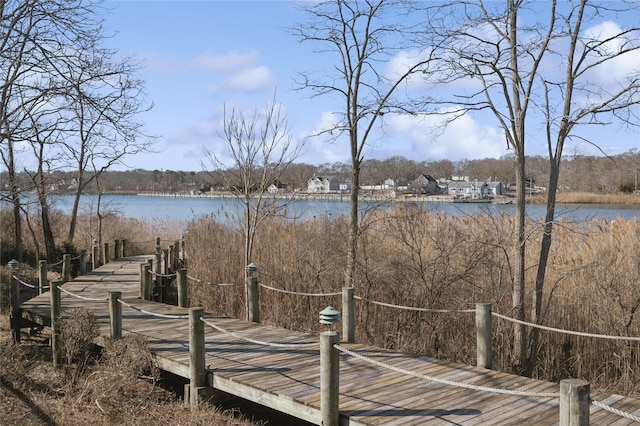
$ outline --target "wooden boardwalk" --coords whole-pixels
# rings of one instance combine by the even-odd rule
[[[340,358],[340,424],[348,425],[553,425],[559,422],[559,398],[527,397],[492,393],[440,384],[389,370],[341,353]],[[228,332],[224,333],[206,325],[206,381],[208,386],[266,406],[316,424],[320,424],[320,364],[318,347],[283,348],[259,344],[250,340],[278,343],[304,343],[317,342],[319,336],[207,314],[205,319]],[[109,292],[122,291],[122,301],[143,310],[161,314],[186,315],[187,309],[139,299],[139,265],[148,257],[132,257],[114,261],[86,275],[64,284],[63,289],[90,299],[105,299],[100,301],[80,299],[63,292],[61,300],[62,312],[77,306],[93,310],[98,321],[103,342],[109,334],[109,314],[106,299]],[[559,393],[559,384],[423,357],[417,357],[360,344],[340,344],[345,348],[380,362],[424,375],[481,386],[539,393]],[[189,378],[188,320],[161,318],[123,306],[123,334],[133,333],[145,336],[160,368],[183,377]],[[45,293],[21,304],[22,317],[44,325],[50,324],[49,295]],[[640,400],[592,391],[591,398],[636,416],[640,415]],[[632,425],[633,421],[591,405],[591,425]]]

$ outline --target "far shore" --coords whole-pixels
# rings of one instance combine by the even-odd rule
[[[511,193],[484,200],[475,200],[456,198],[446,194],[428,195],[404,194],[394,197],[390,194],[373,194],[368,193],[360,195],[359,200],[366,202],[419,202],[442,203],[477,202],[482,202],[502,204],[515,204],[515,194]],[[582,192],[558,192],[556,203],[561,204],[595,204],[640,205],[640,193],[633,194],[605,194]],[[179,198],[235,198],[236,196],[229,192],[222,191],[202,193],[176,192],[145,192],[123,191],[108,191],[103,195],[116,195],[149,196]],[[269,197],[284,199],[327,201],[341,201],[348,202],[350,198],[350,193],[317,193],[295,192],[297,193],[268,194]],[[530,204],[546,204],[546,195],[543,193],[527,196],[526,202]]]

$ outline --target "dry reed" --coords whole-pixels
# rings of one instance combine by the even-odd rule
[[[392,304],[428,308],[473,309],[476,302],[491,302],[494,311],[509,315],[511,310],[513,215],[481,215],[454,217],[418,208],[399,208],[366,216],[361,232],[355,293],[360,297]],[[554,229],[554,240],[545,281],[543,323],[548,326],[605,334],[639,336],[640,228],[636,220],[612,222],[601,221],[579,222],[558,222]],[[346,219],[325,217],[299,223],[271,221],[260,230],[253,261],[260,267],[260,283],[287,290],[311,293],[340,292],[344,282]],[[475,363],[474,314],[414,312],[356,302],[356,339],[361,342],[418,354],[468,363]],[[632,395],[640,393],[639,344],[570,336],[542,331],[535,377],[555,381],[569,376],[588,379],[594,386]],[[190,282],[192,304],[202,305],[209,311],[244,317],[241,286],[219,287],[211,283],[238,282],[243,279],[242,236],[211,218],[191,223],[185,234],[189,257],[188,274],[210,284]],[[318,312],[328,305],[340,307],[340,297],[302,297],[261,289],[261,317],[264,322],[310,332],[319,332]],[[494,318],[494,348],[497,369],[509,371],[512,339],[512,324]],[[526,276],[527,302],[530,306],[542,228],[541,223],[531,220],[527,224],[529,239]]]

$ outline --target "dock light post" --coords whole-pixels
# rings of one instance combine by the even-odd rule
[[[330,330],[320,333],[320,389],[321,395],[320,406],[322,425],[331,426],[337,426],[339,423],[339,353],[335,346],[339,343],[340,339],[339,333],[333,330],[333,325],[339,323],[339,312],[331,306],[329,306],[320,312],[320,324],[326,324]]]
[[[248,308],[247,317],[248,321],[256,323],[260,322],[259,313],[259,301],[258,278],[259,269],[253,262],[246,266],[247,278],[247,302]]]

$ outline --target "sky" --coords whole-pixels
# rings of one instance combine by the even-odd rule
[[[195,171],[212,168],[204,153],[205,148],[224,158],[225,145],[220,136],[225,109],[235,108],[249,116],[256,110],[261,110],[275,98],[286,116],[294,140],[305,140],[302,153],[296,162],[316,165],[350,161],[348,142],[344,139],[332,142],[320,137],[304,139],[322,127],[342,105],[334,98],[310,97],[311,93],[298,90],[294,79],[302,72],[326,70],[333,66],[329,58],[313,52],[318,46],[300,43],[286,30],[305,18],[292,1],[109,1],[105,4],[111,11],[105,15],[105,30],[114,36],[106,40],[106,45],[145,63],[140,75],[146,82],[145,92],[155,108],[139,117],[145,124],[145,132],[158,136],[152,152],[129,157],[122,168]],[[498,158],[508,153],[504,136],[494,119],[486,115],[460,118],[436,138],[429,120],[418,120],[408,117],[393,117],[385,121],[385,129],[373,138],[364,153],[365,158],[383,159],[396,155],[419,161]],[[607,154],[616,154],[640,147],[640,133],[615,129],[615,138],[605,132]],[[584,154],[597,154],[590,144],[578,144],[570,150]],[[530,155],[545,155],[544,145],[531,143]]]

